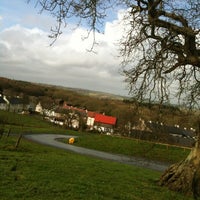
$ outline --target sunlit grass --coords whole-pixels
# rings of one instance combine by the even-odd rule
[[[38,133],[54,133],[54,134],[58,133],[62,134],[66,133],[66,129],[60,127],[52,124],[52,123],[49,122],[44,120],[43,119],[41,115],[22,115],[20,114],[3,111],[0,111],[0,126],[3,126],[5,130],[5,134],[7,134],[10,129],[10,131],[11,134],[15,134]]]
[[[0,196],[2,200],[29,199],[37,200],[50,199],[54,200],[55,199],[61,200],[72,199],[101,200],[110,199],[131,200],[135,199],[140,200],[165,200],[169,199],[184,200],[189,200],[190,198],[182,196],[181,194],[171,192],[164,188],[158,186],[157,182],[161,174],[155,171],[147,170],[131,166],[84,156],[53,148],[44,146],[22,139],[19,148],[15,149],[14,147],[17,137],[12,136],[8,138],[4,136],[0,141],[0,181]]]
[[[20,142],[19,147],[15,149],[15,145],[20,134],[33,133],[51,133],[76,135],[79,136],[75,143],[77,145],[109,152],[130,155],[143,156],[150,159],[161,160],[176,160],[180,159],[188,153],[183,150],[170,148],[166,150],[166,147],[147,143],[139,142],[132,140],[123,138],[75,132],[64,129],[42,121],[40,116],[24,116],[11,113],[6,113],[0,112],[0,118],[7,116],[4,120],[5,124],[1,125],[5,128],[5,133],[0,140],[0,200],[16,200],[14,199],[25,200],[47,200],[64,200],[68,199],[77,200],[81,199],[92,200],[110,200],[114,199],[125,200],[166,200],[170,199],[179,200],[189,200],[190,198],[158,186],[157,182],[162,173],[113,162],[76,154],[62,150],[44,146],[28,141],[23,138]],[[10,128],[12,134],[7,138],[7,132]],[[173,159],[169,156],[175,157]]]
[[[146,142],[148,141],[142,141],[126,138],[117,137],[113,136],[109,136],[96,134],[84,134],[78,138],[76,143],[75,144],[75,145],[84,147],[92,149],[99,150],[112,153],[121,154],[130,156],[134,156],[141,157],[152,160],[164,162],[171,163],[177,162],[185,158],[189,154],[190,150],[182,148],[157,144]]]

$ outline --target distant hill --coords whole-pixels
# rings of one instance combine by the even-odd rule
[[[59,89],[70,91],[72,91],[82,95],[86,95],[92,97],[94,97],[102,99],[113,99],[120,100],[129,99],[129,97],[118,95],[113,94],[99,91],[87,90],[89,89],[76,88],[61,86],[57,85],[45,84],[41,83],[37,83],[38,85],[52,87]]]
[[[34,83],[25,81],[9,79],[8,78],[0,77],[0,94],[2,91],[4,95],[8,96],[18,96],[22,98],[27,102],[30,102],[36,104],[40,102],[44,108],[51,109],[58,105],[64,101],[68,104],[77,107],[86,109],[90,111],[94,111],[100,113],[104,113],[107,115],[118,117],[117,118],[118,127],[124,128],[125,124],[129,123],[135,124],[141,118],[148,122],[148,120],[155,121],[159,121],[165,124],[170,125],[178,124],[180,126],[189,128],[192,127],[197,127],[196,123],[198,115],[197,111],[195,113],[182,110],[178,106],[153,104],[146,103],[142,103],[138,104],[138,102],[134,101],[129,98],[118,95],[97,91],[93,91],[85,89],[51,85],[50,84]]]
[[[96,111],[110,115],[115,115],[117,110],[119,110],[120,105],[127,107],[123,100],[128,98],[123,96],[97,91],[93,91],[85,89],[67,87],[55,85],[40,83],[35,83],[26,81],[16,80],[0,77],[0,92],[3,91],[4,95],[9,96],[19,96],[23,98],[27,97],[27,100],[36,103],[40,101],[45,108],[51,108],[58,104],[62,100],[66,101],[69,104],[78,107],[87,109],[92,111]]]
[[[128,98],[128,97],[117,95],[109,93],[107,93],[99,91],[94,91],[85,89],[77,88],[72,88],[66,87],[58,86],[56,87],[61,88],[73,91],[78,93],[79,94],[86,95],[92,97],[94,97],[102,99],[113,99],[122,100]]]
[[[44,87],[52,88],[56,89],[70,91],[78,93],[76,94],[91,96],[89,97],[94,97],[102,99],[113,99],[120,100],[127,99],[129,98],[125,96],[117,95],[113,94],[99,91],[94,91],[86,89],[79,88],[75,88],[64,86],[41,83],[38,83],[25,81],[10,79],[2,77],[0,77],[0,93],[1,91],[1,87],[8,88],[9,86],[12,87],[12,86],[15,87],[16,85],[19,86],[23,84],[24,85],[25,83],[26,87],[28,85],[36,85]]]

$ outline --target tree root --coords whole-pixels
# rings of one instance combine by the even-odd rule
[[[171,165],[164,173],[160,178],[159,183],[160,186],[164,186],[174,191],[180,192],[186,195],[193,195],[195,199],[199,199],[197,198],[200,197],[200,149],[198,148],[194,148],[191,152],[186,159],[178,163]]]
[[[169,167],[164,173],[161,177],[159,181],[159,185],[168,187],[171,190],[184,193],[184,194],[191,195],[193,192],[192,186],[194,174],[195,174],[195,167],[191,164],[184,161],[182,161]]]

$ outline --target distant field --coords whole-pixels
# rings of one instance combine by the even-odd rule
[[[23,199],[27,200],[31,199],[36,200],[41,200],[46,199],[51,200],[64,200],[68,199],[77,200],[81,199],[90,200],[110,200],[114,199],[125,200],[166,200],[170,199],[177,200],[190,200],[190,198],[174,192],[169,191],[165,188],[160,187],[156,184],[161,174],[154,171],[142,169],[127,165],[93,158],[76,154],[62,150],[44,146],[27,141],[23,138],[18,149],[13,149],[18,137],[12,136],[8,137],[4,136],[0,141],[0,181],[0,194],[1,200],[8,200]]]

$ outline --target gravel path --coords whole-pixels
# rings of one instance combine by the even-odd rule
[[[76,136],[65,135],[47,134],[32,134],[28,135],[24,135],[24,137],[32,141],[34,141],[38,143],[63,149],[74,152],[80,154],[87,155],[100,158],[103,159],[114,161],[127,164],[145,168],[154,170],[159,171],[163,171],[169,167],[169,165],[163,163],[150,161],[142,158],[139,158],[121,155],[113,154],[95,150],[85,148],[63,143],[56,140],[57,139],[65,138],[68,139],[72,137],[76,138]]]

